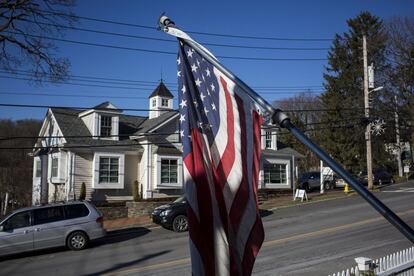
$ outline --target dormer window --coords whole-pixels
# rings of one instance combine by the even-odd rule
[[[267,149],[272,148],[272,132],[270,131],[266,131],[265,134],[265,148]]]
[[[161,105],[163,106],[161,107],[168,107],[168,99],[164,99],[163,97],[162,101]]]
[[[152,107],[156,107],[156,99],[152,99]]]
[[[112,117],[110,116],[101,116],[101,131],[100,136],[103,137],[109,137],[111,136],[112,126]]]

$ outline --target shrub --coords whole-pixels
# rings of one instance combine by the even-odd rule
[[[138,184],[139,186],[139,184],[137,180],[135,180],[133,184],[133,198],[134,202],[140,201],[139,188]]]
[[[80,191],[79,200],[85,200],[86,196],[86,186],[85,182],[82,182]]]

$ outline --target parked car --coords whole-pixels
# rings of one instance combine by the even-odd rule
[[[383,169],[377,169],[373,171],[373,181],[374,185],[381,185],[387,183],[393,184],[394,182],[394,180],[392,174]],[[368,179],[367,172],[362,172],[358,175],[360,181],[363,185],[367,185],[368,181]]]
[[[312,172],[307,172],[299,174],[298,179],[298,188],[306,190],[306,192],[310,192],[314,189],[319,189],[321,184],[320,176],[320,172],[316,171]],[[334,182],[332,177],[331,177],[324,179],[323,184],[324,182],[324,189],[327,190],[335,188],[335,182]]]
[[[0,256],[54,247],[65,246],[72,250],[79,250],[83,249],[87,246],[89,241],[102,237],[106,234],[103,224],[103,218],[101,214],[92,204],[87,202],[77,201],[73,202],[30,207],[17,210],[8,216],[0,222]]]
[[[156,208],[154,210],[152,213],[152,221],[168,229],[171,229],[176,232],[183,232],[188,230],[187,203],[185,197],[181,196],[170,204],[163,205]]]
[[[344,188],[345,186],[345,184],[347,184],[345,180],[340,176],[339,175],[335,175],[334,180],[335,178],[335,187],[338,188]],[[351,170],[346,171],[351,175],[354,179],[359,180],[359,177],[352,172]]]

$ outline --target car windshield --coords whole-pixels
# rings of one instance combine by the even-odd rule
[[[186,199],[184,195],[181,196],[174,201],[174,203],[184,203]]]

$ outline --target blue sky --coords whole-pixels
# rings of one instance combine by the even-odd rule
[[[301,38],[309,39],[318,38],[332,39],[336,33],[341,33],[347,30],[346,20],[356,16],[362,11],[369,11],[385,20],[393,16],[412,16],[414,12],[414,1],[389,0],[315,1],[186,1],[145,0],[135,1],[78,1],[74,11],[76,15],[155,27],[160,14],[165,11],[182,30],[202,32],[262,37]],[[95,47],[61,42],[56,42],[61,56],[69,57],[71,64],[71,74],[80,76],[110,78],[152,82],[132,85],[109,83],[81,83],[105,86],[127,87],[129,89],[46,84],[37,86],[22,80],[0,78],[0,103],[57,106],[68,106],[91,107],[108,100],[120,108],[148,108],[148,96],[162,77],[175,96],[176,89],[176,59],[174,55]],[[268,102],[290,96],[309,88],[315,93],[321,93],[326,61],[269,61],[221,59],[222,63],[252,87],[272,86],[272,90],[257,89]],[[177,52],[177,43],[153,41],[68,30],[64,38],[70,40],[160,51]],[[293,59],[326,59],[328,50],[297,51],[245,49],[207,46],[216,56],[230,56]],[[240,39],[199,35],[193,34],[193,38],[202,43],[226,44],[267,47],[302,48],[329,48],[332,41],[283,41]],[[166,39],[174,39],[154,29],[131,27],[80,20],[77,27],[132,35]],[[0,119],[43,118],[47,109],[0,107]],[[147,111],[129,114],[147,115]],[[112,97],[134,97],[132,98],[110,98]]]

